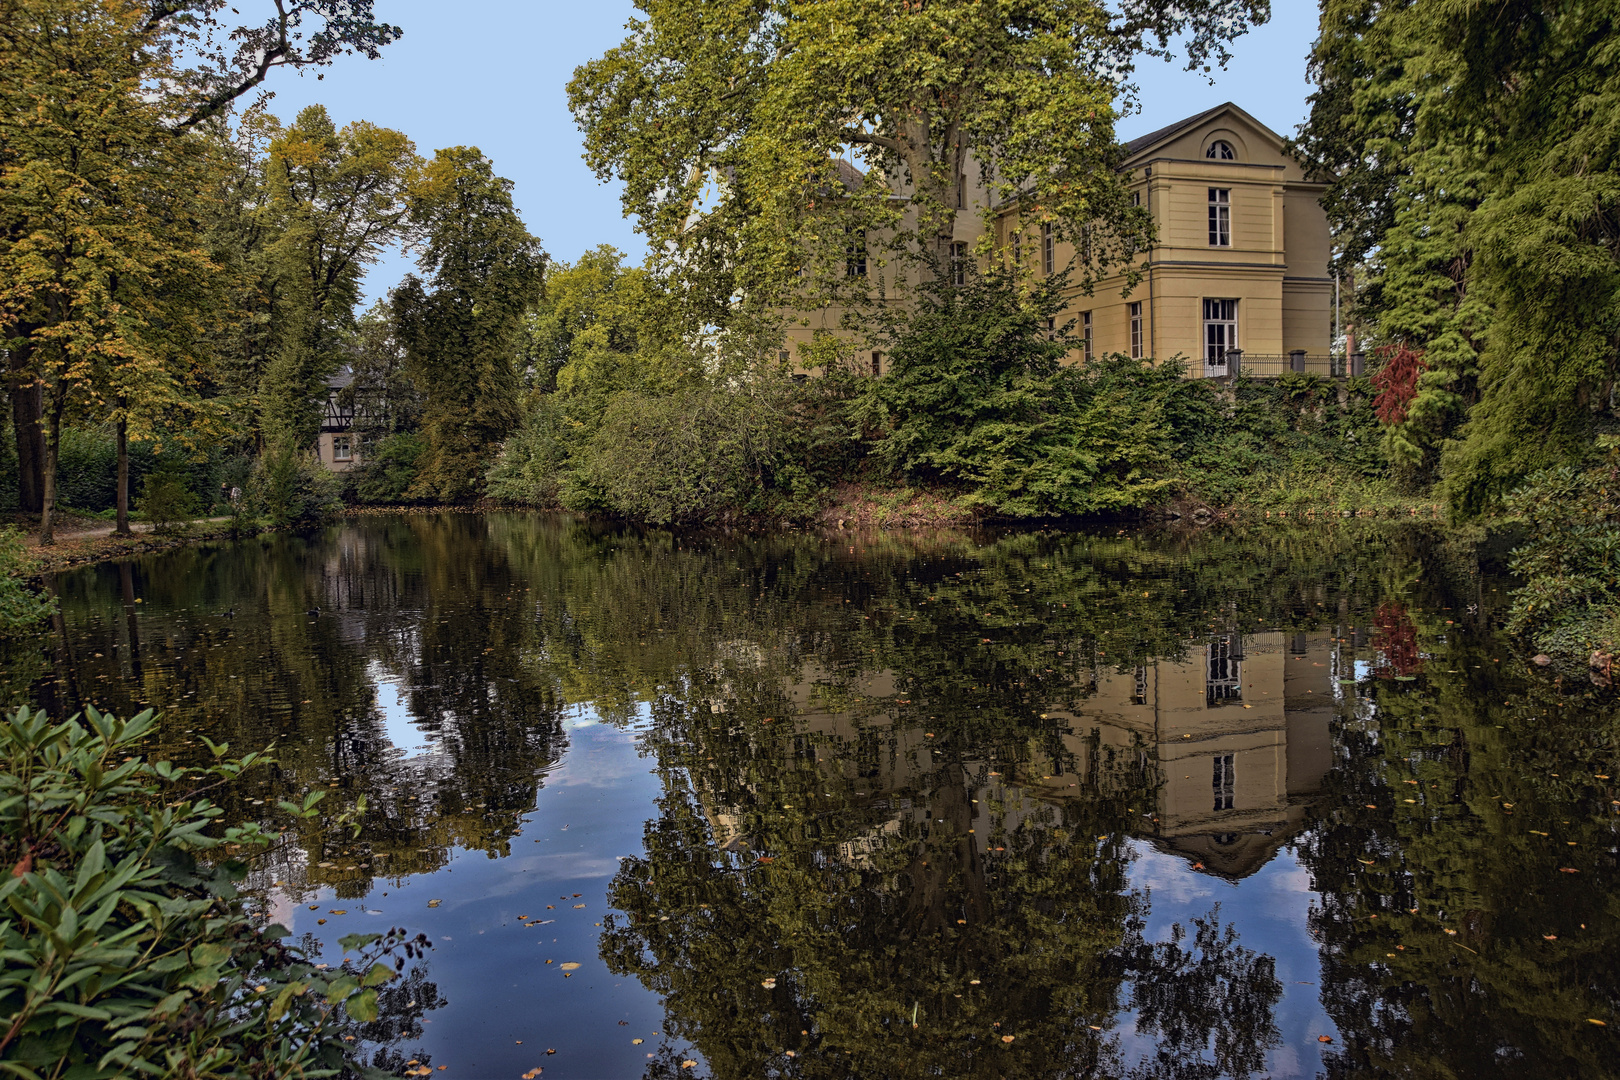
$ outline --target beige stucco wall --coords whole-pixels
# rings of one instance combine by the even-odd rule
[[[323,432],[318,436],[317,450],[320,461],[325,467],[334,472],[343,473],[351,470],[360,463],[358,440],[357,436],[349,435],[352,458],[346,461],[338,461],[335,457],[334,440],[338,437],[336,434]]]

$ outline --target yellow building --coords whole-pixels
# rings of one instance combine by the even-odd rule
[[[1275,374],[1290,366],[1329,374],[1333,283],[1329,275],[1330,231],[1320,200],[1326,185],[1307,181],[1299,163],[1287,153],[1283,139],[1230,101],[1126,143],[1124,164],[1134,201],[1149,208],[1157,228],[1157,242],[1147,257],[1145,277],[1125,296],[1122,277],[1103,281],[1088,296],[1076,289],[1070,296],[1070,313],[1092,356],[1116,353],[1142,358],[1185,357],[1194,375],[1223,376],[1231,374],[1231,350],[1242,350],[1242,364],[1259,374]],[[1065,265],[1073,253],[1064,244],[1041,244],[1042,272]],[[1017,227],[1016,207],[999,222],[1003,232]]]
[[[1185,358],[1192,376],[1222,377],[1234,373],[1233,352],[1241,350],[1240,365],[1252,374],[1277,374],[1290,369],[1336,375],[1330,360],[1333,281],[1329,275],[1330,231],[1320,199],[1327,185],[1309,182],[1279,135],[1230,102],[1127,142],[1123,164],[1134,202],[1150,208],[1158,238],[1143,263],[1144,277],[1128,291],[1122,275],[1102,281],[1088,294],[1078,287],[1069,291],[1067,317],[1086,344],[1069,357],[1074,362],[1116,353],[1138,358]],[[1074,249],[1039,222],[1022,222],[1016,200],[996,208],[989,216],[999,257],[1018,256],[1036,275],[1056,273],[1072,263]],[[963,209],[955,219],[953,248],[967,258],[984,235],[988,194],[974,167],[963,178]],[[796,313],[789,321],[784,359],[797,354],[820,331],[841,336],[839,308]],[[882,351],[858,345],[855,364],[877,375],[888,371]],[[866,259],[851,259],[851,275],[867,276]],[[859,184],[862,176],[845,162],[846,183]]]

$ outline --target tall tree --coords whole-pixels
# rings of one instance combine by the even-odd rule
[[[294,123],[279,132],[269,145],[268,183],[278,231],[268,252],[278,289],[277,317],[283,322],[279,350],[266,366],[260,390],[260,425],[267,439],[303,448],[311,445],[318,434],[327,378],[339,367],[354,327],[354,310],[364,272],[386,246],[400,238],[408,216],[407,191],[420,165],[413,143],[399,132],[360,121],[338,130],[322,105],[302,109]]]
[[[5,114],[0,119],[0,168],[10,177],[32,168],[30,156],[65,151],[52,166],[72,176],[79,163],[71,138],[44,145],[39,137],[42,126],[90,123],[85,107],[96,100],[131,124],[138,120],[177,137],[214,122],[280,67],[300,69],[328,64],[339,54],[357,52],[373,58],[400,33],[399,28],[373,21],[371,0],[258,0],[266,19],[233,25],[224,14],[241,15],[227,0],[5,0],[0,3],[0,64],[5,66]],[[25,314],[13,310],[5,321],[7,376],[19,456],[19,494],[24,510],[41,510],[45,496],[44,388],[36,377],[35,334],[57,316],[50,311]],[[37,205],[14,189],[0,219],[0,244],[33,243],[57,226],[61,206],[48,201]],[[103,146],[84,144],[91,160],[105,166],[129,142],[114,140]],[[132,73],[141,93],[123,109],[111,105],[109,85],[127,94]],[[126,177],[153,159],[155,144],[142,142],[146,155],[120,163]],[[68,27],[97,26],[89,37],[74,38]],[[69,62],[58,69],[43,62],[52,52]],[[31,195],[45,199],[47,191],[35,184]]]
[[[476,494],[483,475],[502,441],[519,424],[519,378],[515,363],[525,335],[525,316],[538,298],[543,284],[543,253],[518,216],[511,198],[511,182],[494,174],[492,163],[475,147],[454,147],[437,151],[409,197],[412,222],[422,238],[418,264],[429,281],[410,276],[392,294],[398,337],[406,349],[407,369],[422,398],[422,421],[428,445],[419,464],[416,493],[443,499],[462,499]]]
[[[175,400],[181,373],[195,360],[194,346],[210,265],[188,236],[191,224],[184,203],[204,163],[199,140],[169,134],[164,99],[143,93],[143,82],[164,68],[146,52],[128,49],[136,26],[146,16],[139,5],[108,2],[89,6],[72,0],[28,0],[0,11],[0,139],[0,212],[9,227],[0,249],[0,312],[14,387],[40,394],[44,448],[40,471],[42,542],[52,540],[57,458],[62,423],[76,414],[126,425],[133,415],[151,416]]]
[[[768,0],[642,0],[625,42],[575,72],[569,102],[585,135],[587,159],[600,177],[624,181],[624,210],[636,216],[663,268],[680,280],[691,328],[736,325],[740,315],[837,301],[852,308],[878,303],[946,266],[970,171],[991,188],[994,203],[1017,197],[1031,222],[1051,224],[1061,238],[1090,238],[1086,275],[1127,264],[1151,234],[1150,219],[1127,199],[1114,128],[1122,82],[1139,52],[1165,53],[1172,38],[1184,34],[1191,65],[1226,60],[1225,42],[1269,15],[1269,0],[1132,0],[1112,7],[1097,0]]]
[[[1611,119],[1620,106],[1620,15],[1609,5],[1517,0],[1486,6],[1431,0],[1327,0],[1313,61],[1321,83],[1302,142],[1335,182],[1328,201],[1353,253],[1366,252],[1374,277],[1363,296],[1383,338],[1422,348],[1427,366],[1405,418],[1391,430],[1390,447],[1403,457],[1438,459],[1444,492],[1454,510],[1468,515],[1488,510],[1530,472],[1589,454],[1594,427],[1615,422],[1610,400],[1620,359],[1620,137]]]

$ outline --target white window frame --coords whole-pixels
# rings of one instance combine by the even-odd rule
[[[1202,317],[1201,324],[1206,376],[1224,376],[1230,372],[1228,353],[1240,348],[1238,334],[1238,300],[1231,298],[1203,298],[1202,303]]]
[[[1232,247],[1231,222],[1231,189],[1210,187],[1208,191],[1209,214],[1209,247]]]
[[[959,287],[966,285],[966,269],[969,245],[965,242],[953,242],[949,245],[950,273],[952,284]]]
[[[1145,355],[1145,316],[1143,302],[1129,302],[1127,310],[1129,329],[1129,347],[1131,359],[1143,359]]]
[[[332,439],[333,455],[334,462],[347,462],[353,460],[353,449],[350,435],[334,435]]]
[[[1206,159],[1236,161],[1236,150],[1228,140],[1218,139],[1211,143],[1206,152]]]
[[[1230,810],[1235,808],[1235,754],[1224,754],[1213,756],[1212,784],[1213,806],[1214,811]]]

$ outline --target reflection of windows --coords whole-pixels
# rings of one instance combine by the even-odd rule
[[[1215,834],[1212,838],[1215,843],[1220,846],[1230,846],[1238,842],[1239,834],[1235,833],[1222,833],[1220,834]]]
[[[950,246],[950,271],[952,283],[957,286],[964,286],[966,282],[967,251],[968,245],[964,242],[952,242]]]
[[[1231,246],[1231,222],[1230,189],[1208,188],[1209,246]]]
[[[1140,705],[1147,705],[1148,689],[1148,681],[1147,666],[1138,664],[1135,669],[1135,676],[1133,696],[1133,703]]]
[[[1128,305],[1129,331],[1130,339],[1129,344],[1131,359],[1141,359],[1144,355],[1144,327],[1143,306],[1141,302],[1133,302]]]
[[[350,435],[339,435],[333,437],[333,455],[334,461],[352,461],[352,447]]]
[[[1206,157],[1210,159],[1223,160],[1235,160],[1235,153],[1231,144],[1224,140],[1215,140],[1206,151]]]
[[[1211,707],[1222,704],[1241,700],[1241,663],[1243,656],[1240,635],[1228,635],[1215,640],[1209,644],[1206,679],[1206,704]]]
[[[1234,755],[1217,755],[1213,760],[1213,809],[1217,811],[1234,809],[1235,768]]]

